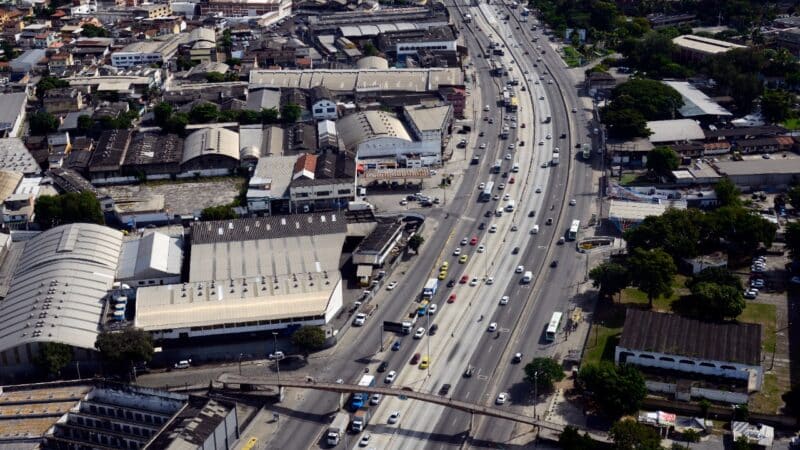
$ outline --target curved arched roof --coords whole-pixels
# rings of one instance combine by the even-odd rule
[[[81,348],[92,349],[97,336],[103,307],[103,298],[114,281],[122,243],[122,232],[103,226],[94,224],[69,224],[50,229],[34,237],[26,243],[22,256],[12,278],[8,295],[0,304],[0,352],[18,346],[34,342],[58,342]]]
[[[353,150],[360,144],[368,140],[378,138],[393,138],[406,141],[412,141],[411,137],[403,124],[395,115],[387,113],[383,111],[373,110],[348,115],[339,120],[336,126],[340,136],[345,144],[345,148],[349,150]]]
[[[220,155],[229,157],[238,161],[240,155],[239,138],[239,134],[233,131],[223,128],[204,128],[189,135],[184,142],[184,151],[182,161],[182,165],[193,159],[206,155]]]
[[[356,65],[358,69],[376,69],[385,70],[389,68],[389,63],[385,58],[374,56],[368,56],[360,59],[356,61]]]

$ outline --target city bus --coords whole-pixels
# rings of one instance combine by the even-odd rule
[[[560,327],[562,318],[562,312],[554,312],[547,327],[545,335],[545,339],[547,342],[551,342],[555,341],[556,336]]]
[[[568,239],[571,240],[576,240],[577,236],[580,226],[580,221],[578,220],[573,220],[568,233]]]
[[[486,182],[485,186],[480,195],[479,200],[479,201],[483,201],[486,202],[491,200],[494,186],[494,182],[493,181],[490,181]]]
[[[589,159],[591,156],[590,145],[586,143],[584,143],[582,147],[582,157],[585,159]]]

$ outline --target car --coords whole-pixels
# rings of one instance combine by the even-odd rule
[[[506,154],[504,158],[506,160],[510,160],[512,159],[512,155],[510,154]]]
[[[520,363],[522,360],[523,354],[519,352],[518,352],[514,354],[512,358],[512,363]]]
[[[496,322],[491,322],[488,327],[487,330],[487,332],[496,332],[498,327]]]
[[[396,424],[399,420],[400,416],[400,412],[399,411],[395,411],[390,414],[390,415],[387,421],[388,424]]]
[[[749,299],[754,299],[757,297],[757,293],[755,291],[749,290],[745,290],[743,294],[743,297]]]
[[[508,304],[509,300],[509,296],[505,295],[501,297],[499,303],[500,305],[504,305]]]
[[[526,124],[525,123],[521,123],[520,128],[526,128]]]
[[[529,210],[528,217],[535,217],[536,212],[535,210],[531,210],[530,212]]]
[[[551,268],[554,268],[558,266],[558,260],[553,260],[550,265]]]
[[[506,193],[505,195],[504,193],[503,200],[506,201],[510,200],[510,194]]]
[[[441,271],[440,271],[437,278],[442,281],[447,278],[447,271],[445,270]]]
[[[397,372],[394,370],[392,370],[385,376],[384,381],[386,384],[390,384],[395,381],[395,380],[397,376]]]
[[[492,285],[494,282],[494,278],[492,277],[488,277],[486,280],[486,284],[488,285]]]
[[[447,300],[447,303],[454,303],[456,299],[456,295],[455,293],[451,293]]]
[[[477,247],[477,251],[478,253],[482,253],[484,252],[486,248],[485,245],[482,244]]]
[[[547,140],[553,139],[552,138],[551,134],[547,134],[546,137]]]
[[[752,266],[751,269],[752,272],[758,273],[762,273],[765,271],[765,267],[761,266]]]
[[[509,143],[511,144],[508,144],[508,149],[510,150],[514,150],[516,147],[517,146],[513,143]],[[506,155],[509,156],[511,155]]]
[[[176,363],[172,366],[176,369],[186,369],[190,367],[191,365],[191,360],[182,360]]]
[[[500,183],[498,186],[499,191],[500,190],[504,190],[506,186],[504,183]]]
[[[518,231],[518,226],[516,225],[512,225],[512,228],[511,226],[510,231],[514,232]]]
[[[479,149],[485,149],[487,148],[487,144],[486,143],[482,143],[479,145]]]
[[[488,210],[484,213],[484,217],[488,217],[487,218],[492,216],[493,214],[494,213],[490,210]]]
[[[750,281],[750,286],[756,288],[760,288],[758,289],[764,288],[765,284],[765,281],[762,279],[754,279]]]
[[[480,131],[479,133],[479,137],[483,137],[485,134],[485,132],[484,131]]]
[[[565,243],[565,239],[564,236],[560,236],[557,242],[557,245],[563,245]]]
[[[477,277],[473,277],[470,281],[469,285],[474,287],[475,286],[478,284],[478,280],[479,281]]]
[[[468,260],[468,255],[464,254],[459,257],[459,263],[463,264],[467,262]]]
[[[413,336],[416,339],[420,339],[425,335],[426,331],[424,327],[419,327],[416,331]]]
[[[400,203],[401,206],[405,206],[408,205],[408,201],[404,199],[405,200],[401,200]]]
[[[515,178],[513,177],[512,176],[509,180],[509,184],[515,184]]]
[[[390,291],[394,289],[398,284],[398,282],[396,281],[392,281],[386,286],[386,290]]]
[[[485,188],[485,184],[486,183],[482,182],[478,185],[478,189],[481,190],[483,190]]]
[[[428,310],[428,314],[430,315],[435,315],[438,309],[438,305],[434,303],[433,303],[429,305]]]
[[[410,364],[417,364],[419,361],[421,356],[420,353],[415,353],[412,357],[410,361]]]
[[[515,270],[515,273],[523,273],[524,271],[524,266],[522,265],[518,265]]]
[[[424,355],[426,356],[423,356],[420,363],[419,364],[419,368],[422,369],[427,369],[430,365],[430,358],[428,355]]]
[[[461,249],[462,248],[458,247],[453,251],[453,255],[456,256],[460,256],[461,254]]]
[[[399,341],[395,341],[391,347],[392,351],[396,351],[400,350],[401,346],[401,342]]]
[[[443,271],[448,270],[449,266],[449,262],[447,261],[443,261],[440,267],[440,270]]]
[[[481,230],[485,229],[485,222],[484,224],[483,222],[479,224],[478,229]]]
[[[519,247],[514,247],[512,251],[512,255],[513,254],[515,255],[519,253],[520,249]]]
[[[576,199],[572,199],[569,201],[569,205],[571,206],[575,206],[577,202],[576,203]]]
[[[577,108],[575,108],[573,107],[571,111],[573,112],[571,113],[575,113],[577,112]]]
[[[509,397],[507,393],[499,393],[497,397],[495,403],[499,405],[505,404]]]
[[[489,233],[495,233],[497,230],[497,226],[494,224],[492,224],[489,228]]]
[[[543,95],[539,97],[539,100],[544,100],[545,99]]]
[[[800,276],[793,276],[790,280],[791,283],[796,284],[800,284]]]
[[[541,187],[537,187],[535,190],[535,193],[540,193],[542,192],[542,188]]]
[[[489,105],[485,105],[484,107],[484,111],[488,112],[489,110],[490,112],[490,107]]]
[[[366,314],[362,313],[357,313],[352,323],[355,326],[363,326],[365,323],[367,317]]]
[[[540,167],[543,168],[548,168],[548,162],[543,162]]]
[[[535,224],[532,228],[530,232],[530,234],[538,234],[539,232],[539,225],[537,224]]]
[[[380,394],[373,394],[370,399],[370,404],[373,405],[378,405],[380,402],[382,398],[382,395]]]
[[[469,244],[473,246],[477,244],[478,240],[477,236],[474,236],[470,239]]]
[[[551,218],[547,218],[546,223],[546,225],[552,225],[553,221],[553,219]]]
[[[488,119],[488,123],[491,124],[495,123],[494,122],[494,118],[490,117]]]
[[[566,137],[566,133],[561,133],[560,138],[561,139],[565,139]]]
[[[369,433],[363,436],[359,442],[359,446],[361,447],[365,447],[370,444],[369,443],[371,436]]]
[[[538,143],[539,146],[543,146],[545,144],[544,140],[540,140]]]
[[[434,324],[430,326],[428,333],[430,336],[435,335],[438,330],[438,324]]]
[[[283,351],[278,350],[277,352],[271,353],[268,355],[268,359],[273,360],[277,360],[284,359],[285,355]]]
[[[463,375],[465,378],[469,378],[472,377],[473,374],[475,369],[473,366],[468,366]]]
[[[451,384],[447,383],[446,383],[444,384],[443,384],[439,391],[439,395],[442,396],[446,396],[451,388]]]
[[[465,237],[460,241],[460,245],[464,246],[468,244],[468,238]]]
[[[500,200],[500,196],[499,194],[495,194],[493,197],[494,202],[495,201],[499,201]]]
[[[460,284],[464,284],[468,282],[469,280],[469,275],[465,274],[460,278],[459,283]]]

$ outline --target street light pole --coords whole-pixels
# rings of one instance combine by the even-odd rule
[[[277,380],[279,384],[280,382],[280,371],[279,362],[280,358],[278,358],[277,349],[277,337],[278,333],[273,331],[272,334],[274,338],[274,349],[273,354],[275,357],[275,363],[277,374]]]
[[[431,376],[430,369],[431,363],[430,340],[430,312],[430,305],[426,311],[426,325],[428,329],[427,348],[427,356],[428,360],[427,369],[427,376],[429,377]]]
[[[538,386],[538,371],[535,371],[534,374],[534,418],[538,420],[538,416],[536,410],[536,405],[538,398],[538,394],[537,390]]]

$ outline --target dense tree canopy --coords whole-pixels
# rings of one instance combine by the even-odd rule
[[[742,313],[746,305],[741,290],[728,285],[724,285],[708,282],[699,282],[691,286],[693,305],[695,312],[699,317],[716,321],[736,318]]]
[[[597,447],[596,442],[592,440],[588,433],[581,435],[578,429],[572,426],[567,425],[559,436],[558,445],[563,450],[583,450],[592,449]]]
[[[790,116],[794,99],[794,95],[784,90],[766,90],[761,97],[761,112],[765,120],[769,123],[779,123],[785,120]]]
[[[744,255],[752,254],[762,243],[765,247],[770,247],[775,237],[777,227],[766,219],[748,209],[738,206],[730,206],[720,208],[711,213],[711,221],[716,235],[723,239],[727,246],[728,252]]]
[[[715,184],[714,188],[717,199],[720,206],[735,206],[741,204],[740,195],[741,197],[741,192],[737,186],[727,177],[723,177]]]
[[[95,347],[99,350],[102,359],[108,364],[108,368],[114,371],[126,371],[134,364],[142,362],[148,362],[153,358],[154,350],[150,334],[144,330],[133,328],[127,328],[121,331],[105,331],[99,334],[95,343]]]
[[[44,342],[39,344],[39,354],[35,357],[35,362],[44,372],[53,377],[60,375],[61,370],[73,359],[73,351],[71,346],[58,342]]]
[[[680,161],[680,156],[671,147],[665,146],[659,146],[648,152],[647,157],[646,168],[654,175],[658,177],[669,177],[671,173],[679,167]]]
[[[288,103],[283,105],[281,109],[281,117],[283,121],[289,123],[293,123],[297,121],[301,117],[302,111],[301,107],[299,105],[292,103]]]
[[[203,209],[201,213],[201,220],[228,220],[236,218],[236,213],[231,205],[222,205],[218,206],[210,206]]]
[[[652,216],[648,217],[636,227],[625,232],[624,236],[629,249],[640,248],[648,250],[658,248],[662,248],[675,258],[693,257],[713,249],[715,239],[712,233],[712,227],[706,214],[698,209],[689,208],[684,210],[670,209],[660,216]]]
[[[81,26],[82,30],[81,34],[86,37],[94,38],[95,37],[111,37],[111,33],[107,29],[100,27],[94,25],[90,23],[85,23]]]
[[[582,367],[578,376],[579,383],[587,397],[598,410],[611,417],[619,417],[623,415],[632,413],[638,410],[647,392],[644,377],[635,367],[625,364],[618,366],[608,362],[603,362],[599,364],[587,364]]]
[[[189,111],[189,118],[192,123],[212,123],[217,121],[220,113],[218,106],[209,102],[196,105]]]
[[[673,88],[657,80],[638,78],[634,78],[614,88],[611,97],[612,102],[620,102],[624,108],[632,108],[637,110],[648,120],[661,120],[675,118],[678,109],[683,105],[682,96]]]
[[[59,126],[59,122],[57,118],[51,114],[44,111],[39,111],[30,115],[29,120],[30,135],[45,135],[57,131]]]
[[[556,382],[561,381],[564,377],[564,373],[560,364],[554,358],[536,357],[524,367],[525,376],[525,380],[530,384],[531,388],[535,387],[538,392],[544,392],[552,390]]]
[[[725,286],[729,286],[738,290],[742,290],[741,278],[725,267],[709,267],[704,269],[686,281],[686,285],[690,290],[695,285],[699,283],[713,283]]]
[[[36,91],[38,98],[43,98],[47,91],[58,88],[64,88],[69,87],[69,83],[65,80],[55,77],[47,75],[41,78],[39,82],[36,86]]]
[[[305,354],[322,349],[326,341],[325,332],[322,328],[314,326],[303,326],[294,332],[291,337],[291,342]]]
[[[646,294],[651,308],[654,300],[660,296],[667,297],[671,295],[673,291],[672,286],[673,277],[677,274],[677,268],[671,256],[663,250],[659,248],[648,250],[644,250],[640,248],[635,248],[628,259],[628,267],[633,284]]]
[[[661,438],[658,432],[653,428],[647,425],[639,423],[632,419],[626,419],[614,423],[609,431],[609,435],[614,443],[614,450],[661,450]]]
[[[589,277],[593,282],[594,288],[599,288],[599,292],[601,296],[606,296],[611,297],[620,292],[630,284],[630,278],[629,273],[626,267],[620,264],[612,262],[605,262],[592,269],[589,273]]]
[[[34,209],[36,223],[43,229],[47,229],[64,224],[82,222],[104,224],[103,213],[99,202],[93,193],[89,191],[79,193],[70,193],[54,196],[42,196],[37,199]]]
[[[785,240],[786,246],[789,251],[792,258],[796,259],[800,259],[800,222],[789,222],[786,227],[785,234]]]

